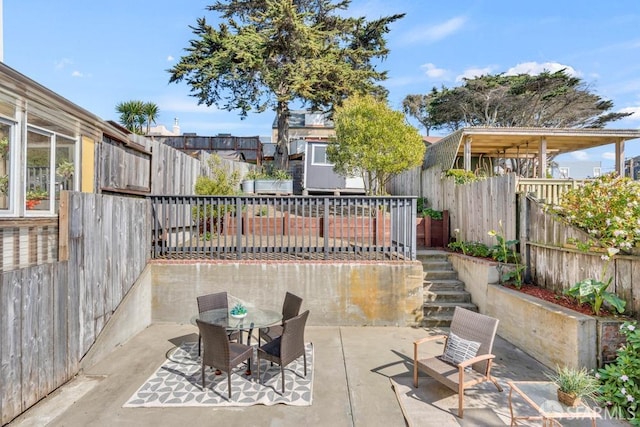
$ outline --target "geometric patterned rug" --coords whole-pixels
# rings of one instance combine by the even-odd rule
[[[307,367],[307,377],[304,379],[304,362],[302,356],[285,367],[285,394],[281,395],[281,382],[280,367],[274,363],[272,367],[268,361],[261,360],[260,373],[262,378],[258,382],[255,349],[252,361],[252,375],[248,377],[244,374],[246,368],[244,364],[239,365],[231,374],[232,398],[228,400],[228,384],[226,372],[216,376],[213,368],[207,367],[205,371],[206,378],[205,389],[201,388],[202,381],[200,360],[197,342],[186,342],[172,352],[163,364],[130,398],[122,407],[176,407],[199,406],[249,406],[259,404],[267,405],[284,404],[296,406],[310,406],[312,402],[313,370],[313,343],[306,343]]]

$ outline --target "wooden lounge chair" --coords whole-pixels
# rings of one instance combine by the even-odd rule
[[[455,307],[449,335],[439,335],[427,337],[414,342],[414,387],[418,387],[418,372],[422,371],[449,388],[458,393],[458,416],[463,419],[463,408],[464,390],[474,385],[487,381],[492,381],[501,393],[502,388],[490,374],[492,362],[496,355],[491,354],[499,320],[494,318],[459,307]],[[419,358],[419,347],[422,343],[439,339],[446,339],[445,349],[442,355],[434,357],[424,358]]]

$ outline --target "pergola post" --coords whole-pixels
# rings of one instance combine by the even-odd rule
[[[471,148],[472,138],[468,136],[465,140],[464,145],[463,160],[464,166],[464,170],[467,171],[471,171]]]
[[[547,166],[547,143],[546,138],[542,137],[540,140],[539,156],[538,160],[539,164],[537,175],[538,178],[546,178]]]
[[[615,144],[615,171],[619,176],[623,177],[625,173],[624,162],[624,139],[618,139]]]

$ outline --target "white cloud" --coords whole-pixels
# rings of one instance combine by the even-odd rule
[[[168,55],[167,60],[169,62],[173,61],[174,59],[175,58],[171,55]]]
[[[424,42],[434,42],[445,38],[455,33],[464,26],[467,21],[467,17],[459,16],[450,19],[442,23],[435,25],[428,25],[414,29],[408,32],[402,37],[402,41],[409,43]]]
[[[616,157],[615,152],[605,152],[603,153],[602,154],[602,158],[608,160],[615,160]]]
[[[493,69],[490,65],[489,67],[479,68],[470,68],[466,70],[460,75],[457,76],[455,80],[458,82],[462,81],[464,78],[468,79],[472,79],[476,77],[479,77],[483,75],[491,74]]]
[[[85,76],[84,75],[82,72],[76,70],[71,73],[72,78],[73,77],[77,77],[81,78]]]
[[[640,120],[640,106],[635,106],[637,107],[627,107],[620,110],[619,113],[630,113],[632,114],[624,119],[629,120]]]
[[[581,161],[587,160],[589,159],[589,155],[588,153],[584,151],[579,150],[577,151],[576,151],[569,153],[574,159]]]
[[[511,68],[504,74],[508,76],[513,75],[524,74],[537,75],[545,71],[556,72],[566,68],[566,73],[570,76],[579,77],[580,75],[573,67],[566,65],[554,62],[536,63],[538,62],[527,62],[518,64],[514,67]]]
[[[56,61],[54,61],[54,65],[55,69],[62,69],[74,62],[67,58],[63,58],[63,59]]]
[[[429,78],[433,78],[435,79],[442,78],[447,74],[447,70],[440,68],[436,67],[434,64],[430,63],[425,63],[427,64],[424,64],[420,67],[425,73]]]

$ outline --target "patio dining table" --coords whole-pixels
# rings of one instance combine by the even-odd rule
[[[251,337],[253,330],[272,326],[281,323],[283,317],[281,312],[268,309],[262,309],[255,307],[247,307],[247,311],[246,316],[241,318],[231,315],[230,309],[225,308],[210,310],[194,315],[191,319],[191,323],[196,325],[196,319],[209,323],[225,327],[228,332],[239,331],[242,342],[242,332],[247,332],[247,345],[251,345]]]

